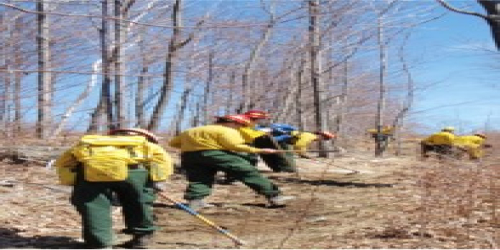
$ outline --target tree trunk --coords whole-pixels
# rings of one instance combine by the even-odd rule
[[[10,88],[11,84],[10,79],[9,64],[9,50],[10,46],[2,46],[1,50],[0,59],[0,64],[2,68],[8,70],[3,73],[3,77],[0,80],[4,81],[3,82],[2,87],[2,93],[0,101],[0,121],[4,122],[5,129],[7,128],[8,118],[7,114],[7,110],[10,100]],[[4,33],[2,37],[3,41],[8,41],[10,36],[9,25],[5,20],[6,18],[4,14],[0,14],[0,23],[1,27],[7,27],[7,29]]]
[[[142,128],[146,128],[147,125],[146,122],[144,114],[144,94],[147,83],[147,77],[143,75],[148,73],[148,67],[144,59],[141,71],[141,75],[138,80],[137,87],[136,97],[135,102],[135,109],[136,123],[138,127]]]
[[[340,101],[339,113],[337,117],[337,127],[336,125],[337,131],[336,129],[337,134],[341,136],[345,134],[344,127],[343,125],[345,121],[345,115],[347,112],[348,104],[347,106],[348,90],[348,81],[349,83],[348,74],[348,62],[347,60],[343,63],[344,67],[343,70],[344,70],[343,74],[342,87]]]
[[[13,128],[14,133],[20,133],[22,128],[21,121],[22,117],[21,108],[22,110],[21,102],[21,98],[20,94],[21,90],[22,72],[19,71],[22,67],[23,62],[21,46],[21,43],[15,42],[20,40],[22,28],[23,28],[21,16],[16,18],[14,31],[15,33],[14,37],[15,41],[13,45],[14,53],[14,66],[17,70],[14,74],[14,97],[15,103],[14,108],[15,106],[14,119],[14,130]]]
[[[385,94],[386,90],[385,81],[385,77],[387,64],[386,57],[386,44],[384,40],[383,33],[383,23],[382,16],[379,16],[377,20],[378,24],[378,34],[379,56],[380,69],[379,74],[379,96],[377,106],[376,126],[377,132],[377,136],[375,140],[375,156],[380,158],[383,154],[383,144],[384,142],[381,137],[382,127],[384,122],[383,117],[385,109]]]
[[[301,61],[297,74],[297,90],[295,98],[296,102],[296,122],[299,129],[303,131],[304,129],[303,99],[304,79],[304,74],[306,65],[306,61],[305,54],[301,56]]]
[[[210,50],[209,54],[208,63],[208,78],[205,87],[205,89],[203,97],[203,120],[205,125],[207,125],[209,121],[209,98],[211,90],[211,87],[213,79],[213,60],[214,52]]]
[[[233,94],[235,90],[236,82],[236,72],[234,71],[232,71],[230,77],[229,85],[230,83],[229,89],[228,98],[227,98],[225,114],[228,115],[233,112],[231,110],[231,109],[233,101]]]
[[[492,34],[497,50],[500,50],[500,1],[496,0],[478,0],[478,1],[482,7],[486,10],[488,15],[486,19],[490,27]]]
[[[163,84],[160,91],[160,96],[158,102],[153,111],[153,113],[148,126],[148,129],[152,131],[156,131],[160,124],[164,111],[168,104],[170,95],[173,87],[173,81],[174,77],[173,75],[177,57],[178,51],[180,47],[179,41],[181,37],[181,28],[182,0],[176,0],[174,4],[172,16],[172,20],[174,25],[173,32],[172,36],[170,40],[167,54],[165,64],[164,75],[164,79]]]
[[[122,5],[122,0],[114,0],[114,16],[119,19],[115,19],[114,28],[114,57],[113,55],[114,60],[115,84],[115,88],[114,105],[116,117],[115,128],[122,128],[125,124],[125,103],[124,98],[125,86],[122,75],[123,73],[123,62],[122,47],[123,43],[122,28],[122,22],[120,19],[124,18],[125,16],[121,9]]]
[[[182,125],[184,118],[185,110],[187,109],[189,97],[193,89],[192,80],[193,66],[195,65],[195,61],[194,57],[197,45],[197,42],[193,47],[193,51],[192,51],[188,69],[188,72],[184,82],[184,88],[181,96],[181,100],[178,112],[177,112],[179,117],[178,121],[175,125],[175,135],[179,135],[182,131]]]
[[[48,8],[47,3],[43,0],[39,0],[37,3],[37,11],[39,12],[37,15],[38,33],[37,37],[38,53],[38,108],[37,131],[37,137],[43,139],[47,138],[51,123],[51,92],[52,92],[51,85],[52,84],[50,71],[51,67],[50,56],[51,58],[50,43],[50,32],[49,34],[50,24],[48,18],[44,11]]]
[[[249,60],[245,66],[244,72],[242,76],[242,102],[236,113],[242,113],[243,110],[248,110],[254,108],[255,104],[254,96],[251,95],[251,89],[253,89],[249,87],[249,79],[253,71],[255,65],[260,56],[261,51],[264,46],[268,41],[275,23],[274,10],[273,5],[268,12],[269,16],[270,16],[268,26],[267,24],[266,29],[262,35],[261,39],[252,52]]]
[[[309,0],[309,6],[310,24],[309,29],[310,47],[311,69],[311,80],[313,87],[313,95],[314,101],[313,101],[315,117],[315,127],[316,131],[325,131],[326,124],[325,124],[323,104],[324,88],[321,80],[321,76],[320,72],[322,72],[321,67],[320,39],[319,0]],[[319,140],[319,148],[320,152],[318,154],[319,157],[328,157],[327,145],[323,140]]]
[[[288,87],[289,86],[290,86],[289,90],[284,93],[285,97],[284,95],[283,100],[284,98],[282,112],[278,113],[276,116],[276,120],[279,121],[288,120],[284,117],[289,117],[293,106],[297,105],[297,104],[293,102],[297,100],[293,100],[295,99],[297,95],[298,83],[300,81],[296,80],[297,76],[294,71],[294,67],[293,62],[290,67],[289,76],[288,82],[289,81]]]
[[[197,101],[195,107],[194,113],[195,115],[193,117],[192,123],[192,127],[194,127],[199,126],[200,122],[200,103],[201,102]]]
[[[102,83],[100,99],[97,106],[92,114],[90,126],[88,130],[90,132],[94,132],[99,129],[100,125],[100,121],[103,114],[105,114],[106,120],[106,127],[110,130],[114,128],[113,119],[113,109],[111,97],[111,79],[109,74],[110,72],[110,63],[108,53],[108,44],[107,40],[108,34],[108,0],[102,0],[102,19],[100,33],[101,59],[101,65],[103,76],[103,83]]]

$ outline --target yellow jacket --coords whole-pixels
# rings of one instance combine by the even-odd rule
[[[297,137],[297,139],[295,143],[293,145],[294,150],[298,150],[303,152],[304,153],[309,145],[315,140],[318,138],[318,135],[312,133],[306,132],[293,131],[291,135]]]
[[[140,155],[144,155],[146,159],[144,163],[147,168],[148,168],[151,180],[156,181],[162,181],[167,180],[169,176],[173,174],[173,162],[170,156],[162,147],[156,144],[146,141],[144,145],[133,149]],[[74,185],[74,181],[76,176],[76,168],[80,163],[75,155],[75,149],[80,145],[77,145],[64,152],[61,156],[56,159],[55,164],[56,170],[59,176],[60,184],[65,185]],[[136,163],[142,163],[141,161]]]
[[[455,139],[455,145],[459,146],[470,147],[480,147],[484,143],[485,139],[479,136],[473,135],[469,135],[467,136],[457,136]]]
[[[455,146],[459,147],[463,149],[467,150],[468,154],[469,154],[470,158],[474,159],[482,157],[483,153],[481,145],[482,147],[483,143],[484,145],[485,139],[479,136],[473,135],[469,135],[467,136],[462,136],[456,137],[454,142]]]
[[[245,127],[240,127],[238,130],[245,141],[245,143],[250,144],[252,144],[256,138],[260,137],[266,134],[265,132],[256,130],[253,127],[255,126],[249,126]]]
[[[244,139],[238,130],[224,126],[215,124],[213,125],[209,125],[192,128],[183,132],[178,136],[173,138],[169,143],[169,145],[176,148],[180,148],[181,152],[187,152],[209,150],[227,150],[239,152],[255,153],[259,153],[263,150],[246,145]]]
[[[443,131],[436,133],[423,140],[424,143],[431,145],[447,145],[452,146],[454,142],[455,138],[455,135],[449,132],[446,132]]]
[[[392,135],[394,131],[393,127],[383,127],[381,131],[382,134],[387,135]],[[368,129],[367,132],[373,135],[373,134],[377,134],[377,129]]]

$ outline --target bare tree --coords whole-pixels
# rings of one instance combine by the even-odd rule
[[[127,16],[127,13],[123,11],[122,4],[122,0],[114,0],[114,15],[117,19],[114,20],[114,46],[113,57],[114,61],[115,83],[114,107],[115,113],[115,127],[120,128],[124,126],[125,120],[125,104],[123,92],[124,90],[124,86],[122,74],[123,74],[123,63],[122,46],[124,41],[122,31],[122,19]]]
[[[156,131],[160,124],[165,109],[169,101],[169,99],[174,83],[174,69],[176,65],[179,51],[182,48],[190,42],[194,34],[193,33],[185,40],[181,41],[182,35],[181,30],[182,32],[182,0],[176,0],[174,4],[172,15],[172,19],[174,27],[172,36],[170,40],[166,57],[165,62],[164,75],[163,84],[160,91],[160,97],[153,111],[148,127],[149,130]],[[202,21],[198,24],[201,25]]]
[[[37,137],[43,139],[47,138],[49,134],[51,123],[51,105],[52,107],[51,94],[52,90],[51,87],[52,83],[51,76],[51,62],[50,39],[50,22],[47,16],[44,12],[48,7],[48,3],[43,0],[39,0],[37,3],[37,9],[38,13],[37,17],[38,29],[37,41],[38,49],[38,67],[39,71],[38,76],[38,109],[37,132]]]
[[[14,133],[20,133],[22,128],[21,124],[21,119],[22,115],[21,113],[22,107],[20,94],[21,90],[22,72],[18,70],[14,74],[14,110],[15,108],[14,117]],[[12,37],[14,42],[13,44],[14,66],[17,69],[21,69],[23,63],[21,43],[19,42],[22,34],[21,35],[23,25],[21,16],[18,16],[15,20],[15,25],[14,29],[12,33]]]
[[[237,112],[240,113],[245,109],[252,109],[255,105],[254,96],[250,94],[251,89],[249,85],[249,78],[252,73],[256,63],[260,56],[260,54],[263,48],[268,41],[272,33],[272,30],[275,24],[274,1],[270,4],[269,8],[266,7],[263,0],[261,0],[261,4],[264,10],[269,16],[269,20],[267,25],[258,44],[254,47],[252,51],[249,59],[245,66],[244,72],[242,76],[242,103],[239,108]]]
[[[325,111],[323,107],[324,91],[324,87],[321,78],[321,59],[320,48],[321,44],[320,37],[320,0],[309,0],[309,30],[310,46],[311,80],[313,88],[315,127],[316,131],[326,131],[326,121],[324,118]],[[319,157],[328,157],[327,145],[323,140],[319,140]]]
[[[92,116],[91,124],[88,130],[91,131],[95,131],[98,126],[98,119],[100,119],[103,113],[105,114],[106,120],[106,125],[109,130],[114,129],[113,118],[113,106],[111,96],[111,76],[110,78],[111,65],[109,56],[108,35],[109,37],[108,25],[108,10],[109,4],[108,0],[103,0],[101,6],[102,16],[101,27],[99,31],[100,35],[101,57],[101,61],[103,76],[103,81],[101,89],[101,93],[99,102]]]

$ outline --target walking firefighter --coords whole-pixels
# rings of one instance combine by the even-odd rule
[[[161,190],[161,184],[173,173],[172,160],[162,147],[158,146],[158,138],[153,134],[145,130],[134,128],[111,130],[107,136],[97,135],[86,135],[81,138],[78,144],[65,152],[56,160],[55,164],[61,184],[73,186],[71,202],[80,214],[83,226],[82,230],[85,247],[90,248],[107,248],[112,246],[113,231],[112,230],[111,206],[112,193],[116,194],[122,204],[125,223],[124,233],[133,235],[132,239],[124,243],[122,247],[133,248],[145,248],[152,237],[154,231],[158,229],[154,224],[153,220],[152,205],[156,197],[155,192]]]
[[[271,117],[268,113],[258,110],[251,110],[242,114],[249,118],[251,122],[248,126],[242,127],[239,130],[246,142],[258,148],[287,149],[289,145],[284,142],[292,136],[286,134],[280,130],[276,129],[276,124],[272,124],[267,127],[264,121]],[[260,154],[260,156],[267,166],[275,172],[295,172],[295,166],[290,162],[293,162],[292,155],[288,153],[282,153],[280,154]],[[257,163],[257,158],[254,154],[254,163],[255,167]],[[297,128],[291,127],[292,130]]]
[[[461,152],[468,153],[469,159],[473,160],[477,160],[483,157],[483,148],[487,147],[491,147],[491,145],[485,143],[487,136],[483,133],[479,132],[472,135],[460,136],[455,137],[454,143],[454,147],[455,147]],[[459,154],[459,158],[460,158],[462,154]]]
[[[454,131],[454,127],[444,127],[440,132],[433,134],[425,139],[421,141],[421,155],[423,159],[428,158],[428,152],[432,151],[437,153],[440,157],[443,155],[451,155],[454,141],[455,139]]]
[[[240,127],[247,126],[252,122],[245,116],[241,115],[229,115],[222,117],[217,117],[215,124],[197,127],[186,130],[169,142],[170,146],[181,149],[181,159],[182,165],[186,167],[187,178],[189,182],[184,197],[188,202],[189,207],[196,211],[209,205],[203,200],[210,195],[217,171],[222,171],[240,181],[258,193],[265,196],[271,206],[280,206],[285,205],[286,201],[294,197],[282,196],[279,188],[268,179],[261,175],[257,169],[251,165],[249,161],[235,152],[241,152],[265,154],[276,153],[276,150],[267,148],[261,149],[246,145],[244,140],[238,130]]]

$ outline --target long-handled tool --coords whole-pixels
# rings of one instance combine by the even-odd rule
[[[316,159],[311,159],[311,160],[316,162],[317,163],[323,163],[328,165],[326,166],[331,166],[333,167],[348,170],[353,172],[351,173],[347,173],[350,174],[359,174],[360,172],[360,171],[343,167],[337,166],[332,164],[334,163],[330,162],[325,161],[327,160],[324,161]],[[297,150],[289,150],[291,151],[286,151],[289,152],[294,152]],[[312,151],[307,151],[310,152]]]
[[[308,151],[300,150],[278,150],[278,153],[282,153],[291,152],[295,153],[302,152],[339,152],[336,150],[306,150]]]
[[[195,211],[179,202],[169,197],[163,193],[159,192],[158,195],[165,199],[174,204],[183,210],[194,216],[206,224],[215,229],[229,238],[238,245],[246,245],[243,241],[239,239],[235,236],[225,229],[217,225],[211,221],[207,219]]]
[[[332,167],[348,170],[353,172],[349,173],[346,174],[359,174],[360,172],[360,171],[348,168],[338,166],[334,165],[333,164],[333,162],[329,162],[317,160],[315,158],[315,161],[323,163],[325,163],[329,166],[332,166]]]

